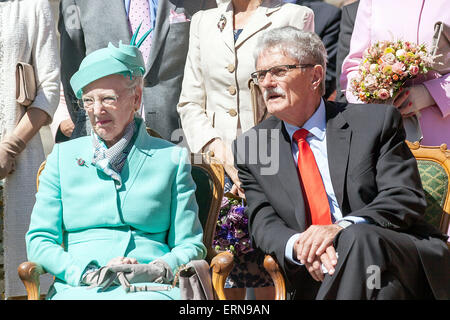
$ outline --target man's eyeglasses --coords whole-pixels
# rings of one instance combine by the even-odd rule
[[[91,111],[93,108],[95,104],[96,99],[92,97],[81,97],[83,98],[78,101],[79,106],[87,111]],[[119,96],[115,95],[109,95],[100,98],[100,102],[105,108],[116,106]]]
[[[252,73],[251,76],[256,85],[259,85],[265,78],[268,72],[269,73],[277,80],[283,77],[292,69],[313,67],[315,65],[311,64],[299,64],[297,65],[283,65],[275,66],[269,69],[265,70],[259,70]]]

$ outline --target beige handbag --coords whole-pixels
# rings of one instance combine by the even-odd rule
[[[212,284],[210,268],[208,264],[205,260],[192,260],[183,267],[181,267],[178,274],[179,278],[178,278],[181,297],[181,300],[214,300],[214,296]]]
[[[36,94],[36,86],[35,75],[33,66],[27,63],[22,62],[18,62],[16,66],[16,101],[20,104],[26,107],[32,104],[35,98]]]
[[[434,29],[434,33],[432,41],[432,55],[438,55],[440,56],[434,59],[433,69],[440,73],[442,76],[450,72],[450,26],[445,24],[441,20],[435,23]]]
[[[252,107],[254,119],[254,124],[256,125],[268,118],[271,114],[268,112],[260,89],[259,86],[254,83],[253,79],[248,80],[248,86],[250,90]]]

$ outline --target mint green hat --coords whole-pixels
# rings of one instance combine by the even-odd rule
[[[117,48],[110,42],[106,48],[99,49],[86,56],[81,63],[78,71],[70,78],[70,83],[77,98],[81,100],[82,94],[82,89],[86,86],[94,81],[109,75],[116,74],[121,74],[125,76],[143,76],[145,73],[145,65],[143,57],[139,47],[152,30],[152,28],[144,34],[136,45],[136,40],[140,25],[136,30],[131,40],[130,45],[124,45],[121,40]]]

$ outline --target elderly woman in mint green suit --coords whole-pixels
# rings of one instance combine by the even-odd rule
[[[109,46],[91,53],[83,61],[78,72],[71,78],[71,85],[89,115],[93,130],[92,135],[56,145],[47,160],[45,168],[40,177],[40,183],[26,241],[29,260],[41,264],[44,269],[55,276],[55,282],[48,292],[47,298],[54,299],[180,299],[179,288],[159,291],[155,286],[168,286],[179,266],[193,259],[203,259],[207,253],[202,241],[202,229],[197,216],[198,209],[195,198],[195,184],[191,176],[187,152],[171,143],[148,135],[143,120],[135,115],[141,103],[144,62],[136,45],[131,45]],[[146,289],[135,292],[127,290],[111,277],[111,272],[106,273],[114,283],[105,286],[105,274],[99,271],[118,266],[127,275],[142,272],[136,280],[151,279],[148,283],[134,283],[129,279],[133,286]]]

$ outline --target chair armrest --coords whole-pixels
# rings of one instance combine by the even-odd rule
[[[19,265],[18,270],[18,274],[24,285],[26,289],[28,297],[28,300],[40,300],[40,276],[46,273],[42,266],[33,262],[24,262]]]
[[[275,258],[270,255],[266,255],[264,261],[264,266],[265,270],[269,273],[273,281],[275,288],[275,300],[286,300],[286,289],[284,276]]]
[[[212,272],[212,281],[214,290],[216,295],[219,300],[226,300],[226,296],[224,290],[225,282],[234,265],[234,261],[233,254],[227,251],[218,254],[213,258],[211,262]]]

